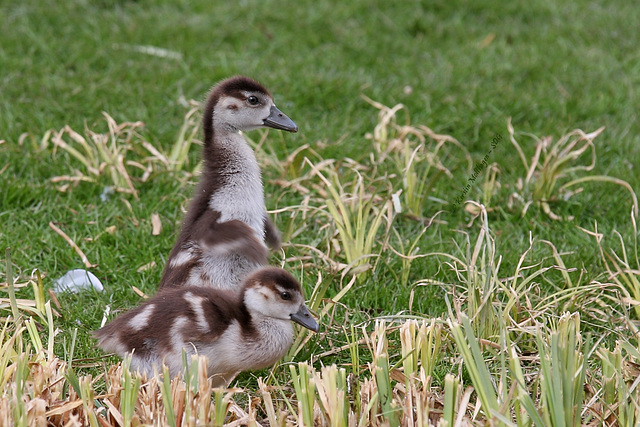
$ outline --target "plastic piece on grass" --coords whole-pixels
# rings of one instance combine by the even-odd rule
[[[75,269],[69,271],[55,282],[53,289],[55,293],[69,292],[76,293],[83,290],[93,288],[100,292],[104,291],[104,288],[100,280],[92,273],[83,269]]]
[[[110,199],[111,195],[113,195],[115,191],[113,187],[109,186],[105,186],[101,194],[100,193],[100,198],[102,202],[108,202]]]
[[[110,313],[110,305],[106,305],[105,309],[103,313],[103,317],[101,323],[100,328],[104,327],[108,320],[108,317]]]

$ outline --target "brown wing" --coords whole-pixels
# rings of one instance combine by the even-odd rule
[[[141,305],[124,313],[93,334],[102,349],[122,356],[135,350],[136,354],[142,356],[149,354],[160,356],[178,343],[201,342],[212,342],[222,335],[232,321],[246,322],[240,296],[233,292],[197,287],[183,287],[181,288],[163,290]]]
[[[226,252],[231,256],[239,256],[254,264],[265,265],[268,260],[268,252],[263,243],[258,240],[253,229],[243,222],[238,220],[234,220],[218,223],[219,215],[217,211],[207,210],[188,228],[189,236],[178,243],[171,253],[166,265],[162,280],[159,288],[167,288],[180,287],[186,284],[192,270],[202,265],[202,257],[206,251],[215,252],[219,251]]]

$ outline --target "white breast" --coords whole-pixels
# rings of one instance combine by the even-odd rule
[[[266,319],[258,324],[258,336],[252,339],[248,339],[243,336],[239,323],[235,320],[220,338],[210,345],[200,344],[197,350],[199,354],[207,356],[209,363],[209,375],[222,374],[225,378],[229,374],[251,369],[259,369],[270,366],[282,358],[290,347],[293,341],[293,328],[290,320]]]
[[[222,289],[232,289],[237,290],[245,276],[260,267],[261,264],[253,262],[239,255],[231,253],[222,254],[217,251],[211,251],[203,250],[202,253],[199,266],[192,268],[185,285],[190,286],[199,286],[212,287]]]

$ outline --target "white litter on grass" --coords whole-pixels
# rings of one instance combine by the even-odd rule
[[[111,309],[110,310],[110,305],[107,305],[103,313],[103,317],[101,323],[100,328],[104,327],[108,320],[108,317],[110,313]]]
[[[110,186],[105,186],[101,194],[100,193],[100,198],[102,202],[108,202],[110,198],[115,192],[114,188]]]
[[[397,214],[398,213],[402,213],[402,207],[399,195],[400,196],[402,192],[402,189],[397,192],[392,194],[392,200],[394,208]]]
[[[114,44],[113,47],[117,49],[129,50],[147,55],[181,61],[183,59],[183,55],[179,52],[174,51],[159,47],[156,46],[144,45],[118,44]]]
[[[69,271],[54,283],[53,289],[56,294],[64,292],[71,292],[76,293],[83,290],[93,288],[100,292],[104,291],[104,288],[100,280],[92,273],[83,269],[75,269]]]

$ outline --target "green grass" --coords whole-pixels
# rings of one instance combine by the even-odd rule
[[[61,193],[50,178],[72,174],[83,165],[63,150],[39,144],[46,131],[68,126],[81,133],[85,127],[105,133],[104,110],[119,123],[141,121],[147,125],[139,132],[149,142],[168,154],[179,135],[189,99],[203,100],[209,88],[222,78],[241,73],[262,81],[274,93],[278,106],[300,126],[299,134],[269,133],[267,144],[281,160],[305,143],[325,159],[336,159],[345,186],[352,183],[346,156],[368,167],[373,142],[364,136],[377,125],[377,111],[361,95],[388,106],[404,103],[414,125],[425,125],[439,133],[454,136],[470,153],[475,166],[488,154],[495,134],[504,136],[487,160],[500,169],[489,211],[489,223],[501,261],[500,274],[511,275],[529,245],[529,236],[554,243],[578,288],[602,277],[606,269],[595,240],[578,227],[604,234],[603,247],[619,249],[616,229],[629,249],[637,235],[630,220],[630,192],[612,183],[583,183],[584,192],[550,204],[554,213],[574,221],[555,221],[534,204],[522,217],[522,206],[508,207],[518,179],[526,176],[516,148],[508,141],[507,121],[510,117],[527,159],[534,154],[534,143],[522,133],[558,138],[576,128],[591,132],[605,125],[605,131],[594,140],[598,160],[592,175],[607,175],[627,181],[636,192],[640,189],[640,92],[640,57],[637,52],[637,26],[640,10],[632,4],[600,1],[467,2],[453,1],[247,2],[80,0],[51,4],[30,0],[0,3],[3,28],[0,38],[0,198],[0,249],[10,248],[17,282],[25,282],[37,267],[43,274],[46,289],[69,269],[83,267],[77,253],[47,225],[52,221],[76,242],[96,267],[91,269],[104,283],[107,292],[60,296],[58,354],[68,347],[74,328],[78,328],[75,358],[101,357],[88,333],[99,327],[106,304],[117,313],[141,301],[132,286],[153,295],[196,180],[189,175],[199,160],[199,148],[192,145],[188,164],[178,173],[157,167],[145,182],[136,182],[138,197],[114,193],[107,202],[99,198],[110,179],[99,178],[97,184],[83,182]],[[417,257],[403,277],[406,262],[385,247],[382,229],[372,251],[379,255],[374,268],[345,295],[322,327],[335,333],[314,337],[297,356],[298,361],[348,343],[338,327],[346,321],[356,324],[395,314],[438,317],[448,312],[445,299],[453,284],[463,286],[442,257]],[[396,250],[410,247],[418,235],[417,254],[441,252],[465,259],[466,238],[475,243],[480,229],[463,207],[444,213],[420,236],[425,225],[407,216],[397,215],[392,223],[404,245],[392,233],[389,242]],[[291,243],[315,246],[333,260],[347,264],[343,254],[328,245],[330,216],[283,212],[275,219],[282,230],[302,228]],[[421,209],[426,218],[452,206],[471,176],[465,161],[446,163],[454,178],[439,178]],[[320,271],[330,283],[327,298],[340,291],[340,274],[330,272],[320,255],[300,247],[286,247],[286,257],[312,257],[306,261],[292,261],[285,266],[302,278],[309,297]],[[266,167],[264,175],[268,209],[279,209],[301,204],[303,195],[280,187],[274,180],[293,178],[291,172]],[[393,164],[381,164],[374,177],[363,173],[372,193],[387,194],[383,174],[398,172]],[[555,264],[548,247],[537,243],[527,254],[527,264]],[[549,295],[564,286],[561,273],[550,271],[535,292]],[[142,54],[136,46],[154,46],[173,52],[177,58]],[[481,201],[484,170],[465,197]],[[151,234],[151,215],[158,212],[163,226],[158,237]],[[326,357],[323,362],[349,363],[346,350]],[[302,165],[298,172],[304,185],[319,184]],[[582,330],[600,331],[601,325],[583,318]],[[256,386],[254,374],[244,374],[239,381]],[[402,187],[398,177],[388,179],[394,193]],[[18,290],[18,298],[33,298],[29,288]],[[445,383],[441,366],[435,374],[439,387]],[[443,283],[418,286],[426,279]],[[137,271],[153,261],[156,267]]]

